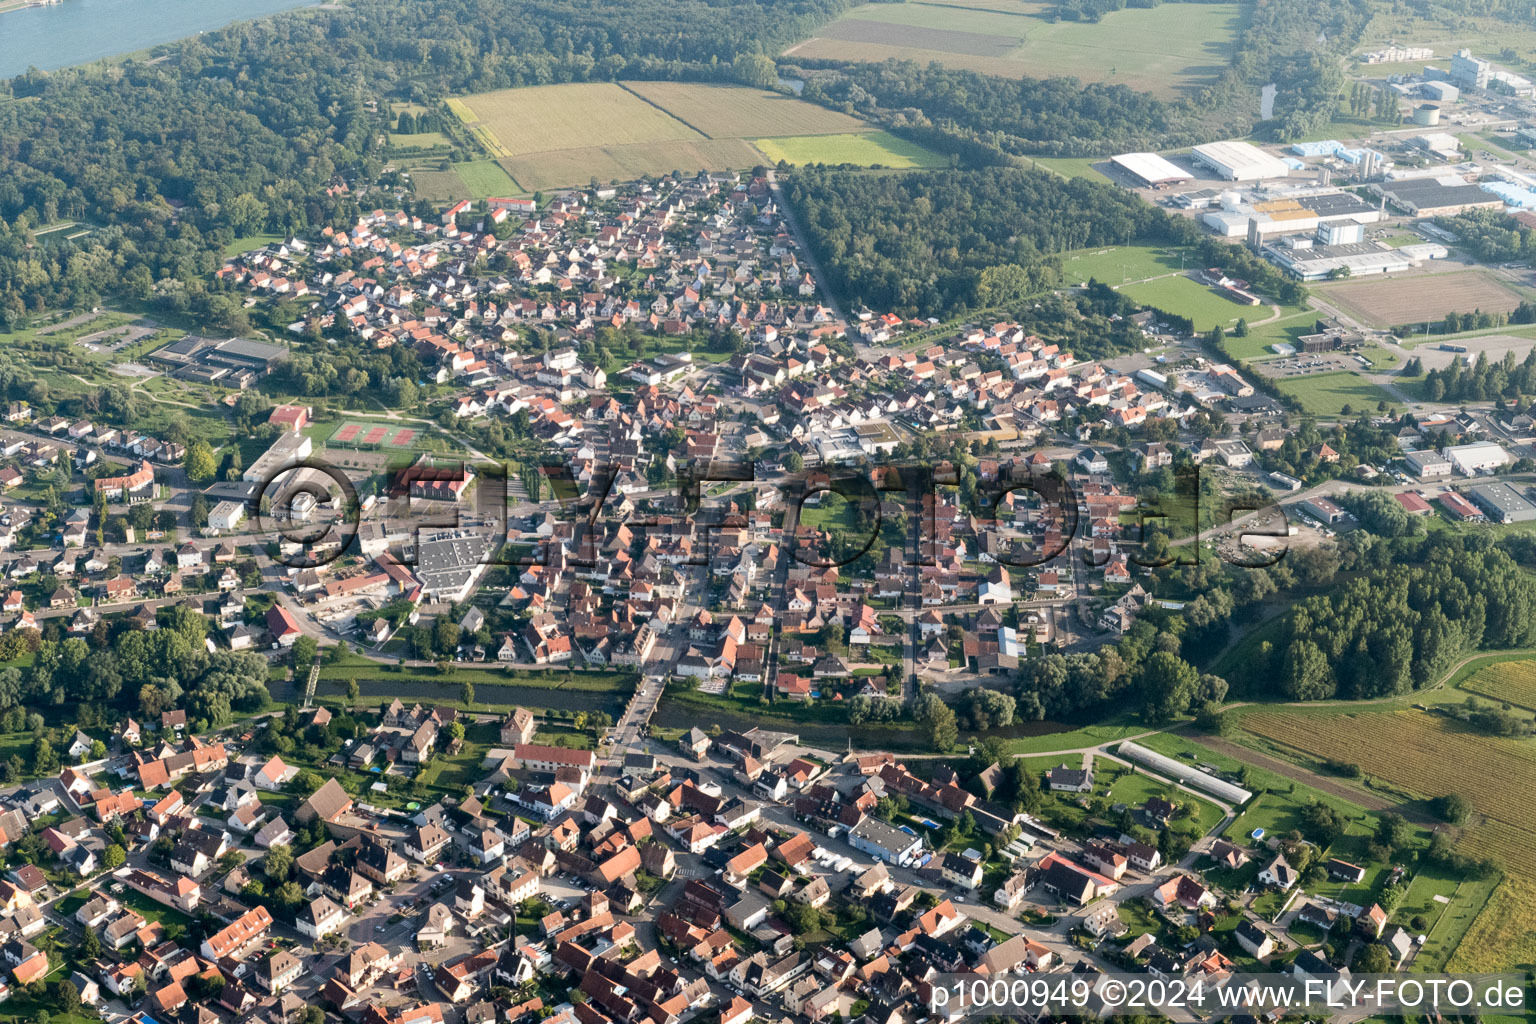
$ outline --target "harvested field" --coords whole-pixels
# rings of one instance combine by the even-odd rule
[[[1510,312],[1521,302],[1521,296],[1490,275],[1474,270],[1441,274],[1420,274],[1318,287],[1319,294],[1378,327],[1388,327],[1400,324],[1441,320],[1448,312]]]
[[[828,135],[863,131],[869,126],[865,122],[837,111],[778,93],[732,85],[670,82],[625,82],[623,86],[708,137],[714,139]]]
[[[927,62],[936,60],[948,66],[1010,77],[1072,76],[1082,80],[1110,82],[1168,97],[1182,95],[1214,78],[1229,61],[1241,15],[1238,3],[1162,3],[1154,9],[1129,8],[1109,13],[1097,22],[1053,21],[1051,5],[1015,0],[930,0],[923,2],[865,4],[821,29],[817,37],[787,49],[785,56],[845,60],[881,61],[894,58]]]
[[[523,155],[501,161],[502,166],[527,191],[574,185],[584,185],[593,179],[603,182],[629,180],[647,175],[668,173],[675,170],[686,173],[701,170],[749,169],[765,160],[748,142],[733,139],[715,140],[698,138],[690,141],[564,149]]]
[[[745,170],[770,161],[746,140],[781,135],[812,139],[825,135],[843,137],[869,127],[858,119],[777,93],[738,86],[690,83],[638,82],[570,84],[507,90],[456,98],[448,104],[498,160],[499,169],[514,178],[520,191],[632,179],[646,175],[705,170]],[[465,179],[463,191],[477,197],[509,191],[508,182],[489,190],[489,175]],[[905,166],[928,166],[933,155],[910,145]],[[893,152],[891,165],[903,167]]]
[[[1536,825],[1536,807],[1524,798],[1536,780],[1536,746],[1529,741],[1485,736],[1451,720],[1417,711],[1331,713],[1287,710],[1249,712],[1242,717],[1242,730],[1283,750],[1321,760],[1331,759],[1359,764],[1366,775],[1421,798],[1432,798],[1455,790],[1468,800],[1481,818],[1465,831],[1460,846],[1471,855],[1495,857],[1514,870],[1529,874],[1536,870],[1536,852],[1528,841]]]
[[[701,139],[701,134],[614,83],[581,83],[510,89],[461,97],[460,102],[472,116],[471,128],[477,123],[493,136],[504,159],[551,151]]]

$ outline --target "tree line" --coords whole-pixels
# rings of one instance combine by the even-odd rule
[[[1381,546],[1409,564],[1387,565],[1335,584],[1331,591],[1304,599],[1286,612],[1275,640],[1263,642],[1247,664],[1245,680],[1258,690],[1298,700],[1341,698],[1366,699],[1410,692],[1438,679],[1460,656],[1479,648],[1514,648],[1530,646],[1536,638],[1536,581],[1485,534],[1447,537],[1402,537]]]
[[[1536,349],[1517,363],[1513,352],[1508,352],[1497,362],[1489,361],[1486,352],[1479,353],[1477,360],[1469,368],[1460,357],[1454,359],[1443,369],[1430,370],[1425,377],[1424,387],[1429,401],[1449,400],[1457,402],[1488,401],[1536,394]]]
[[[969,309],[1009,303],[1059,284],[1060,269],[1051,254],[1086,246],[1120,244],[1165,233],[1169,219],[1133,195],[1105,184],[1016,168],[920,172],[898,175],[865,175],[810,167],[795,173],[786,192],[835,290],[850,302],[909,316],[947,316]]]

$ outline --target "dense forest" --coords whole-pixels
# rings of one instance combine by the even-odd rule
[[[1005,303],[1058,284],[1059,267],[1051,254],[1075,248],[1164,238],[1171,219],[1123,190],[1084,179],[1065,180],[1049,173],[1010,168],[981,171],[941,171],[893,175],[870,175],[808,168],[792,177],[787,193],[835,290],[851,302],[908,316],[945,316],[969,309]]]
[[[422,0],[411,4],[363,1],[246,23],[172,45],[166,62],[26,74],[0,84],[0,330],[18,323],[28,311],[95,304],[117,282],[132,296],[147,298],[162,280],[177,306],[226,324],[238,305],[202,286],[230,240],[259,231],[289,232],[355,212],[347,198],[326,198],[325,188],[339,172],[371,177],[383,167],[378,148],[384,122],[370,102],[391,95],[428,99],[447,93],[590,79],[635,78],[772,79],[770,54],[845,9],[847,0],[560,0],[541,4],[459,0]],[[58,242],[29,248],[35,229],[61,218],[91,223],[100,229],[80,243]]]
[[[1392,542],[1397,560],[1412,563],[1390,565],[1335,584],[1328,592],[1299,602],[1286,612],[1275,640],[1265,642],[1247,666],[1250,682],[1291,699],[1370,698],[1410,692],[1441,676],[1460,656],[1479,648],[1519,648],[1536,643],[1536,581],[1486,535],[1449,537],[1404,537]]]
[[[1458,236],[1460,244],[1468,249],[1480,262],[1493,263],[1536,258],[1536,229],[1522,223],[1502,210],[1482,209],[1467,211],[1454,216],[1436,218],[1436,225]]]
[[[1082,84],[1073,79],[1014,79],[906,61],[862,64],[817,61],[785,66],[785,73],[807,77],[803,98],[906,129],[934,126],[1008,154],[1098,155],[1104,152],[1169,147],[1205,141],[1221,132],[1189,105],[1167,103],[1120,85]]]

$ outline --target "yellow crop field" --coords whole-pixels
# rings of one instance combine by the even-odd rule
[[[624,86],[710,138],[751,138],[841,134],[866,130],[869,126],[858,118],[783,94],[740,86],[698,83],[664,82],[625,82]]]
[[[505,152],[499,154],[503,159],[558,150],[702,139],[701,134],[614,83],[581,83],[510,89],[462,97],[462,103],[471,114],[470,124],[483,126]]]
[[[1327,713],[1293,711],[1256,711],[1243,715],[1243,730],[1281,747],[1315,757],[1357,763],[1367,775],[1422,797],[1432,798],[1455,790],[1469,800],[1482,820],[1469,827],[1462,838],[1461,849],[1476,856],[1493,856],[1516,871],[1536,875],[1536,851],[1529,839],[1536,830],[1536,805],[1525,797],[1536,783],[1536,745],[1529,741],[1481,735],[1455,721],[1415,711]]]
[[[1536,880],[1507,875],[1485,907],[1477,916],[1448,962],[1446,970],[1457,973],[1494,972],[1508,969],[1511,965],[1536,963]]]
[[[578,148],[525,154],[500,161],[501,165],[525,190],[534,191],[564,186],[586,185],[593,179],[601,182],[630,180],[648,175],[661,175],[677,170],[686,174],[704,170],[746,170],[763,162],[762,156],[748,143],[735,139],[713,140],[699,138],[676,142]]]
[[[1460,689],[1501,701],[1536,710],[1536,660],[1516,660],[1492,664],[1480,669],[1460,684]]]

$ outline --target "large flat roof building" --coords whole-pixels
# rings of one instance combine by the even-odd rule
[[[1417,217],[1451,216],[1471,209],[1501,208],[1505,201],[1475,185],[1458,180],[1453,183],[1435,179],[1407,179],[1371,185],[1372,189],[1387,198],[1392,204]]]
[[[1409,253],[1376,242],[1354,242],[1335,245],[1316,245],[1305,239],[1303,244],[1273,244],[1264,246],[1263,255],[1301,281],[1327,280],[1334,271],[1346,268],[1352,277],[1401,272],[1417,264],[1417,260]]]
[[[1442,450],[1441,454],[1450,461],[1456,470],[1466,476],[1472,476],[1505,466],[1514,460],[1509,453],[1498,444],[1490,441],[1485,441],[1447,447]]]
[[[1143,152],[1115,155],[1109,160],[1114,167],[1127,175],[1139,184],[1154,187],[1159,187],[1177,182],[1190,180],[1193,176],[1168,160],[1154,153]]]
[[[1226,180],[1245,181],[1285,177],[1289,172],[1289,168],[1284,161],[1248,143],[1236,141],[1221,141],[1195,146],[1192,150],[1192,155],[1196,162],[1207,167]]]
[[[1507,484],[1503,483],[1492,483],[1473,487],[1468,490],[1468,496],[1487,516],[1492,522],[1506,523],[1536,521],[1536,506]]]

